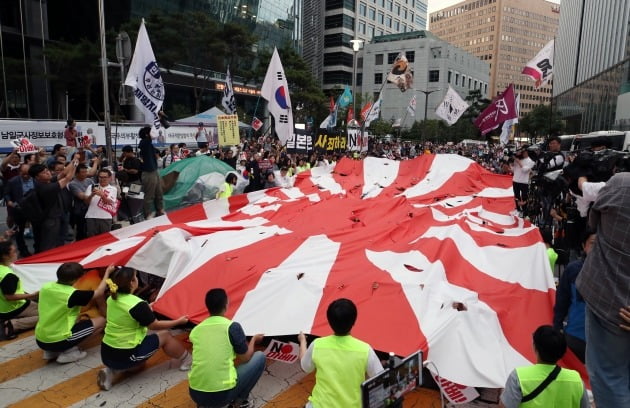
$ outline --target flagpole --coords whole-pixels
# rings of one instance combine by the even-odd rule
[[[551,87],[550,109],[550,115],[548,132],[548,136],[551,136],[551,131],[553,119],[553,95],[554,83],[553,76],[553,72],[552,70]],[[556,46],[555,41],[556,37],[554,35],[554,44],[552,57],[553,61],[553,65],[555,66],[555,52]]]
[[[108,158],[108,162],[111,165],[116,163],[116,159],[113,154],[112,150],[111,131],[111,121],[109,103],[108,76],[107,70],[108,66],[106,51],[105,24],[104,11],[104,0],[99,0],[98,4],[99,14],[100,43],[101,49],[101,62],[102,74],[103,92],[105,136],[106,146],[106,157]]]

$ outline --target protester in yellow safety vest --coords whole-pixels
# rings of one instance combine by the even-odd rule
[[[192,367],[189,373],[189,390],[191,398],[199,406],[222,407],[229,404],[234,408],[249,408],[254,406],[249,400],[249,394],[263,373],[265,366],[265,355],[260,351],[254,351],[254,344],[263,339],[263,334],[255,334],[248,343],[243,330],[239,323],[233,322],[225,317],[228,306],[228,298],[224,289],[214,288],[207,292],[205,302],[210,316],[194,328],[191,332],[189,338],[193,345],[193,358]],[[235,356],[238,363],[235,367]]]
[[[238,178],[236,174],[232,173],[228,173],[223,184],[219,188],[219,190],[216,195],[216,198],[229,198],[233,193],[235,185],[236,186]]]
[[[185,371],[190,369],[192,357],[181,342],[173,337],[167,329],[187,323],[189,318],[183,316],[175,320],[157,320],[149,304],[133,294],[139,286],[136,269],[123,267],[113,271],[107,281],[110,291],[110,296],[107,301],[107,323],[101,346],[101,357],[105,367],[98,372],[98,385],[103,390],[109,390],[119,373],[141,366],[157,351],[162,348],[167,355],[178,360],[180,370]],[[150,328],[153,332],[147,333]]]
[[[72,286],[85,272],[82,266],[75,262],[69,262],[61,265],[57,271],[57,282],[50,282],[43,285],[40,290],[38,306],[39,320],[35,329],[35,335],[38,346],[44,350],[44,360],[55,360],[61,364],[73,362],[85,357],[87,353],[78,349],[77,345],[93,334],[98,333],[102,330],[105,324],[105,317],[99,316],[89,319],[82,319],[77,321],[82,306],[86,306],[92,299],[103,295],[106,287],[106,280],[114,267],[110,266],[106,269],[104,276],[96,290],[77,290]]]
[[[15,245],[10,241],[0,241],[0,340],[8,340],[16,337],[15,333],[33,328],[36,324],[38,319],[37,304],[34,300],[38,298],[38,292],[29,294],[24,291],[19,277],[15,275],[10,267],[17,259],[18,253]]]
[[[517,368],[510,373],[501,397],[500,408],[534,407],[547,408],[586,408],[590,407],[588,395],[578,372],[573,370],[561,368],[557,365],[557,361],[565,354],[567,346],[564,335],[559,331],[548,325],[539,327],[533,334],[533,347],[538,361],[535,365]]]
[[[307,349],[306,338],[303,332],[299,334],[301,366],[304,371],[308,373],[316,370],[316,382],[306,408],[361,408],[361,384],[367,377],[371,377],[383,370],[383,366],[370,345],[351,336],[350,332],[357,319],[357,308],[351,300],[342,298],[332,302],[327,309],[327,319],[335,335],[315,339]]]

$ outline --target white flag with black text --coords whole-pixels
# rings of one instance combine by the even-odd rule
[[[133,88],[135,97],[135,104],[143,113],[145,117],[145,121],[152,125],[154,129],[161,129],[159,113],[165,97],[165,91],[160,70],[156,62],[155,56],[152,49],[143,19],[139,30],[134,53],[129,69],[129,71],[124,84]]]
[[[409,104],[407,108],[407,110],[412,117],[415,117],[416,107],[416,95],[413,95],[409,102]]]
[[[233,85],[229,69],[229,66],[227,69],[225,85],[224,92],[223,90],[222,104],[227,114],[236,114],[236,105],[234,96]]]
[[[449,84],[448,90],[443,100],[436,110],[436,115],[446,121],[449,126],[455,124],[469,106]]]

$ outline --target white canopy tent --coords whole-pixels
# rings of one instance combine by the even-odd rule
[[[204,112],[189,117],[176,120],[173,124],[193,124],[193,122],[196,126],[199,122],[203,122],[204,126],[215,127],[217,126],[217,115],[226,115],[226,113],[216,107],[212,107]],[[239,128],[248,128],[251,126],[239,121],[238,124]]]

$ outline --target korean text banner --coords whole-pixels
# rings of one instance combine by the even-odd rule
[[[314,150],[317,152],[324,152],[328,153],[339,152],[345,152],[347,149],[347,139],[346,135],[340,132],[330,131],[330,132],[324,129],[319,129],[316,135],[314,143]]]
[[[288,153],[303,154],[307,154],[313,151],[313,137],[311,133],[300,129],[294,129],[293,135],[287,142],[286,148]]]

